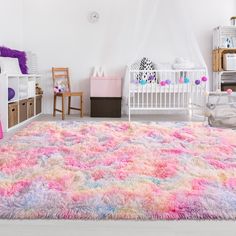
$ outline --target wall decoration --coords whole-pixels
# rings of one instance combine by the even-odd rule
[[[100,17],[99,13],[95,11],[94,11],[90,13],[88,19],[90,23],[97,23],[99,21]]]

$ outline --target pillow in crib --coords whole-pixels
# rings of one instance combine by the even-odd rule
[[[137,80],[139,81],[143,80],[151,83],[154,82],[156,82],[157,79],[156,72],[147,72],[147,70],[155,70],[155,66],[153,62],[149,59],[145,57],[141,60],[141,62],[139,68],[139,70],[142,70],[146,72],[140,72],[137,76]]]
[[[1,73],[8,74],[22,74],[21,70],[19,66],[19,62],[17,58],[4,57],[0,57],[0,63]]]

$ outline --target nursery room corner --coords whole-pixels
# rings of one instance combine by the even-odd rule
[[[236,235],[236,29],[236,0],[230,0],[147,0],[0,0],[2,10],[0,16],[0,224],[0,235],[18,236],[35,235],[56,236],[75,235],[140,235],[187,236]]]

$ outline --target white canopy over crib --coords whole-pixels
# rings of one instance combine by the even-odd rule
[[[124,72],[121,63],[121,57],[123,62],[128,66],[123,84],[122,113],[128,115],[129,105],[130,82],[129,78],[131,65],[139,61],[144,57],[148,58],[155,64],[159,66],[156,70],[190,69],[197,70],[205,70],[204,75],[208,77],[207,67],[194,32],[194,28],[191,24],[192,20],[188,11],[186,13],[186,0],[134,0],[130,0],[128,5],[126,0],[120,0],[122,1],[112,2],[111,12],[109,14],[111,21],[107,22],[107,27],[103,32],[103,38],[100,38],[97,43],[103,42],[104,50],[101,55],[100,62],[113,72]],[[177,58],[184,58],[185,64],[192,65],[191,68],[177,68],[172,66]],[[120,65],[119,69],[115,70],[113,65]],[[205,84],[204,90],[208,87],[208,80]],[[146,112],[143,109],[142,114]],[[131,8],[131,3],[133,4]]]
[[[124,10],[124,17],[127,17],[127,25],[122,27],[121,32],[125,32],[129,28],[127,50],[131,52],[128,59],[128,66],[125,79],[123,85],[123,113],[128,114],[129,103],[130,81],[128,77],[130,76],[131,65],[145,57],[150,58],[157,67],[154,69],[167,71],[178,72],[188,69],[205,71],[202,75],[208,76],[207,68],[192,27],[189,20],[184,13],[184,1],[181,0],[177,1],[167,0],[163,1],[157,0],[152,0],[148,1],[142,0],[138,0],[128,16],[127,13],[128,9]],[[175,58],[185,58],[188,65],[191,64],[191,68],[174,68]],[[124,50],[118,47],[117,46],[115,56],[119,54],[121,55]],[[197,78],[193,77],[192,85],[196,79],[201,79],[201,77]],[[123,40],[122,36],[118,36],[119,40]],[[169,14],[165,15],[168,9]],[[122,45],[120,43],[116,45]],[[207,81],[205,89],[208,83]]]
[[[173,63],[176,57],[183,57],[195,63],[196,67],[205,67],[206,65],[190,22],[191,22],[185,9],[186,2],[183,0],[148,0],[130,0],[133,4],[132,8],[128,3],[124,8],[126,1],[112,2],[112,8],[110,14],[113,16],[111,21],[107,22],[107,27],[104,31],[104,53],[102,54],[100,59],[102,64],[109,66],[117,61],[119,64],[119,59],[122,58],[125,63],[129,65],[145,56],[149,58],[156,63],[161,62]],[[122,11],[122,16],[117,14]],[[169,15],[165,13],[169,11]]]

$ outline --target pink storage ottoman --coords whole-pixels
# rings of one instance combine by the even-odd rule
[[[90,80],[91,112],[91,117],[121,117],[121,111],[122,81],[121,77],[117,76],[107,76],[103,77],[91,77]]]
[[[90,96],[93,97],[121,97],[121,90],[122,82],[121,77],[115,76],[108,76],[104,77],[91,77],[90,82]]]

